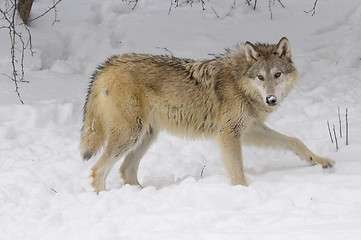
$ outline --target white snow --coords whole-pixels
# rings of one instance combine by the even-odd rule
[[[312,8],[314,1],[283,0],[284,9],[276,1],[272,8],[273,19],[271,20],[267,1],[259,1],[255,11],[243,1],[226,0],[220,1],[213,0],[205,1],[205,11],[196,0],[191,7],[186,3],[168,12],[170,1],[154,0],[140,0],[134,11],[131,4],[115,0],[74,0],[61,2],[56,9],[58,22],[53,25],[54,11],[30,24],[35,55],[27,53],[25,61],[26,80],[30,83],[20,83],[20,93],[26,105],[21,105],[14,91],[14,83],[4,75],[0,75],[0,240],[83,239],[105,240],[122,239],[168,239],[257,239],[358,240],[361,234],[361,110],[359,102],[361,95],[361,4],[359,0],[340,1],[336,0],[318,1],[315,16],[303,12]],[[172,54],[177,57],[196,58],[211,58],[210,54],[223,53],[224,49],[246,41],[276,43],[284,35],[290,40],[293,58],[302,80],[284,101],[279,109],[268,118],[267,125],[285,134],[300,138],[316,154],[333,159],[337,163],[332,170],[325,170],[318,166],[310,166],[290,153],[252,147],[243,147],[245,171],[249,187],[231,186],[221,162],[218,149],[213,141],[203,140],[190,141],[163,133],[140,163],[139,177],[144,189],[122,184],[118,173],[119,161],[108,178],[108,191],[96,195],[90,185],[90,169],[98,156],[87,162],[82,161],[79,151],[80,130],[82,123],[82,110],[90,76],[96,67],[109,56],[130,52],[160,54]],[[339,150],[330,142],[326,120],[339,131],[337,110],[339,106],[341,114],[343,132],[345,136],[345,109],[348,108],[349,134],[349,145],[345,146],[345,139],[338,136]],[[11,74],[8,29],[0,29],[0,73]],[[52,1],[36,0],[33,7],[33,17],[47,10]]]

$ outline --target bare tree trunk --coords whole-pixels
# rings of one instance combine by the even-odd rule
[[[22,20],[23,20],[24,24],[27,24],[30,13],[33,3],[34,0],[19,0],[18,4],[17,5],[17,9],[19,13]]]

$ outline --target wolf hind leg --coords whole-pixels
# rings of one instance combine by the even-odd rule
[[[92,172],[91,177],[93,178],[92,185],[97,193],[106,190],[106,179],[110,171],[113,166],[127,151],[135,146],[139,138],[140,130],[134,130],[135,128],[129,124],[121,124],[124,126],[118,130],[113,130],[109,135],[105,149],[100,158],[92,168]]]
[[[112,167],[118,160],[115,153],[114,154],[114,149],[111,149],[111,147],[107,146],[106,147],[100,158],[92,168],[91,171],[92,182],[91,184],[97,194],[101,191],[105,191],[106,189],[106,179]]]
[[[122,178],[124,179],[124,183],[127,184],[134,185],[138,185],[140,186],[137,176],[138,169],[141,159],[147,151],[153,142],[157,135],[157,131],[156,133],[152,126],[149,126],[142,139],[141,139],[136,147],[128,153],[124,159],[122,164],[119,170]]]
[[[325,158],[320,157],[315,154],[306,147],[299,139],[286,136],[271,129],[262,124],[262,125],[258,126],[254,128],[244,136],[244,141],[246,144],[258,146],[263,147],[271,147],[275,149],[279,149],[291,151],[300,157],[300,158],[310,162],[310,163],[315,165],[318,164],[322,165],[323,168],[332,167],[334,163],[332,160]]]

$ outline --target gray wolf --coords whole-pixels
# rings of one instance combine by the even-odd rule
[[[84,109],[84,117],[82,130],[81,151],[84,159],[89,159],[103,147],[103,152],[100,158],[92,168],[92,185],[97,193],[106,189],[106,178],[113,165],[123,156],[125,157],[119,170],[125,184],[138,185],[137,173],[140,161],[161,130],[187,137],[216,138],[221,151],[221,156],[232,185],[247,185],[243,169],[241,144],[275,148],[292,151],[301,158],[313,164],[320,164],[325,168],[334,165],[331,160],[317,156],[312,152],[298,139],[283,135],[267,127],[264,123],[268,115],[277,108],[298,80],[298,75],[292,61],[289,40],[284,37],[275,45],[246,43],[242,46],[238,45],[234,50],[228,49],[226,53],[209,60],[200,60],[182,59],[173,57],[138,54],[129,54],[111,57],[97,69],[92,78]]]

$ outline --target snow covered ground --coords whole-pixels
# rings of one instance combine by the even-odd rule
[[[271,5],[273,17],[271,21],[268,1],[259,1],[255,11],[242,0],[206,0],[204,12],[200,3],[184,4],[168,12],[170,1],[158,0],[140,0],[134,11],[133,4],[115,0],[75,0],[61,2],[57,9],[58,22],[53,25],[53,12],[31,23],[30,27],[35,55],[27,54],[25,67],[27,84],[20,84],[20,91],[25,105],[20,104],[11,81],[0,74],[0,240],[83,239],[105,240],[122,239],[168,239],[276,239],[339,240],[361,239],[361,108],[359,102],[361,95],[361,4],[359,0],[340,1],[336,0],[318,1],[315,16],[303,12],[312,8],[314,1],[283,0],[284,9],[276,2]],[[97,65],[111,55],[129,52],[160,54],[172,54],[179,57],[196,58],[211,58],[210,54],[223,53],[223,49],[246,41],[276,43],[284,35],[291,41],[293,59],[300,73],[301,81],[277,111],[268,118],[267,124],[280,132],[299,138],[317,154],[333,159],[336,163],[334,169],[325,171],[319,166],[309,166],[292,154],[265,149],[245,148],[243,154],[249,187],[230,186],[217,149],[213,141],[204,140],[190,141],[163,133],[145,156],[140,166],[139,179],[144,187],[123,186],[118,173],[119,162],[108,177],[108,191],[96,195],[90,185],[90,169],[97,157],[87,162],[82,161],[79,150],[82,109],[90,75]],[[338,137],[340,147],[338,152],[330,141],[326,124],[327,120],[338,129],[338,106],[341,112],[342,128],[345,136],[345,109],[348,108],[349,134],[349,145],[345,146],[345,138]],[[10,74],[8,31],[3,28],[0,32],[0,72]],[[38,0],[34,3],[32,16],[36,16],[49,8],[49,1]]]

